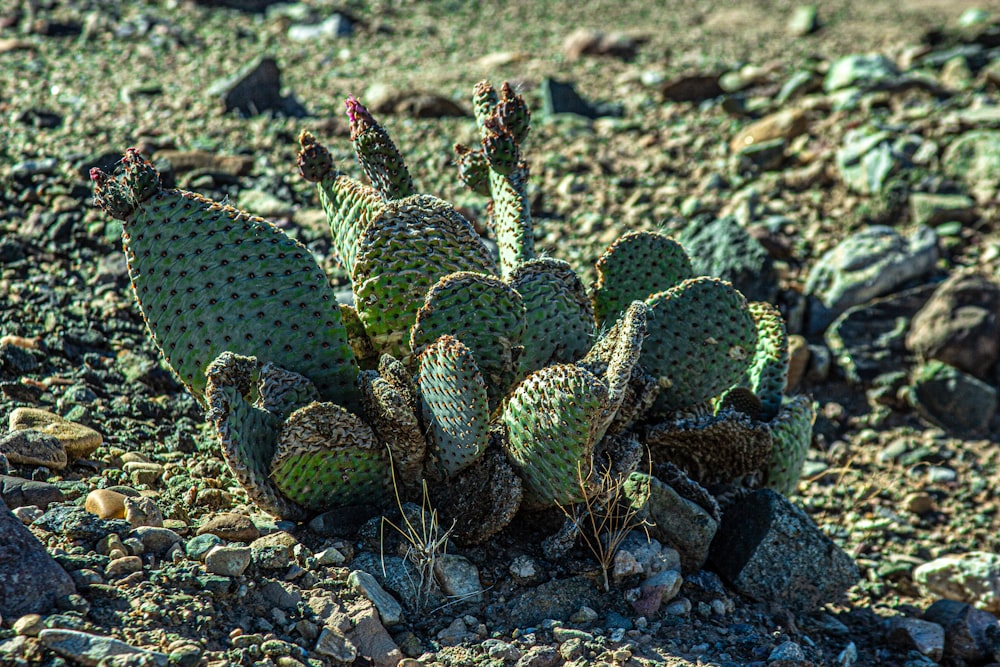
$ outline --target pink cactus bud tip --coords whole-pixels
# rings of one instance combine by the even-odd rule
[[[345,105],[347,110],[347,114],[351,123],[356,123],[356,117],[363,108],[359,100],[352,95],[349,95],[345,102]]]
[[[89,172],[90,179],[95,182],[99,183],[105,179],[107,175],[98,167],[92,167]]]

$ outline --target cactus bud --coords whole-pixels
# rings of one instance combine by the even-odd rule
[[[317,141],[315,137],[307,131],[302,131],[299,138],[301,148],[297,157],[297,162],[300,173],[305,180],[312,182],[320,182],[333,172],[333,159],[328,149]]]
[[[160,176],[154,166],[135,148],[127,148],[122,161],[124,170],[124,183],[133,193],[138,203],[145,201],[161,189]]]
[[[90,170],[90,177],[94,184],[94,199],[96,204],[112,217],[123,221],[135,210],[137,203],[133,195],[119,180],[95,167]]]

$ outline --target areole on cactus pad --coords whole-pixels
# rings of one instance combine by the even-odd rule
[[[136,302],[166,363],[208,411],[230,468],[251,499],[271,514],[297,520],[327,509],[362,503],[382,505],[419,493],[424,479],[441,515],[456,519],[457,539],[480,543],[505,527],[518,511],[589,501],[636,470],[676,463],[688,476],[675,486],[703,494],[740,485],[767,484],[785,493],[794,490],[811,436],[814,407],[808,398],[784,396],[788,341],[781,316],[772,305],[751,303],[723,279],[695,275],[681,245],[657,231],[629,233],[611,245],[597,263],[597,282],[588,289],[566,261],[536,257],[527,190],[528,167],[522,149],[531,122],[527,104],[506,83],[498,90],[484,81],[475,87],[473,103],[481,141],[478,147],[455,146],[460,178],[474,191],[490,197],[488,225],[497,253],[449,202],[417,192],[406,163],[386,129],[353,96],[347,102],[351,139],[367,185],[338,170],[328,150],[304,131],[297,165],[326,212],[336,257],[352,281],[353,303],[338,303],[326,275],[306,248],[266,220],[182,190],[164,189],[152,164],[130,148],[115,175],[92,171],[96,204],[123,223],[123,243]]]

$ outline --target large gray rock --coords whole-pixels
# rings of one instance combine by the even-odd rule
[[[40,542],[32,534],[9,510],[0,499],[0,617],[14,619],[29,613],[48,613],[59,598],[76,592],[71,578],[51,557]]]
[[[998,396],[997,389],[987,383],[942,362],[933,360],[918,367],[913,373],[906,397],[909,403],[926,419],[952,433],[960,435],[972,435],[985,432],[996,411]]]
[[[821,257],[809,274],[805,289],[809,299],[808,334],[820,334],[841,313],[852,307],[898,290],[907,282],[932,272],[938,257],[937,236],[933,229],[921,226],[908,236],[904,236],[888,226],[874,225],[851,235]]]
[[[886,56],[879,54],[854,54],[840,58],[831,64],[823,84],[824,90],[830,92],[850,87],[872,87],[878,84],[899,76],[900,72],[895,64]]]
[[[969,664],[981,664],[997,660],[1000,655],[1000,625],[993,614],[976,608],[969,604],[952,600],[942,599],[933,603],[924,613],[924,619],[942,626],[945,632],[944,658],[948,664],[962,665]]]
[[[853,560],[816,526],[810,517],[783,496],[767,488],[755,492],[740,500],[726,511],[719,531],[712,544],[710,559],[716,570],[743,595],[800,613],[808,613],[829,602],[837,601],[858,579],[858,572]]]
[[[974,130],[961,135],[949,145],[942,157],[941,163],[947,175],[966,184],[971,192],[977,196],[985,199],[994,196],[1000,185],[1000,130]]]
[[[913,580],[926,592],[937,597],[969,603],[981,609],[994,613],[1000,612],[1000,555],[988,552],[975,552],[947,555],[922,564],[913,571]]]
[[[695,274],[715,276],[729,281],[751,301],[774,301],[778,291],[777,276],[770,256],[762,244],[732,217],[724,217],[707,222],[700,221],[691,223],[680,233],[678,238],[691,258]]]
[[[1000,357],[1000,286],[981,275],[962,273],[956,273],[943,282],[912,320],[906,339],[907,349],[922,358],[939,360],[982,379],[990,378],[992,369]]]

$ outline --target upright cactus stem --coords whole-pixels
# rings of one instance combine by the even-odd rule
[[[349,119],[352,142],[360,165],[374,187],[387,199],[400,199],[417,193],[408,169],[402,156],[386,131],[375,119],[365,106],[352,96],[346,100],[347,114]]]

